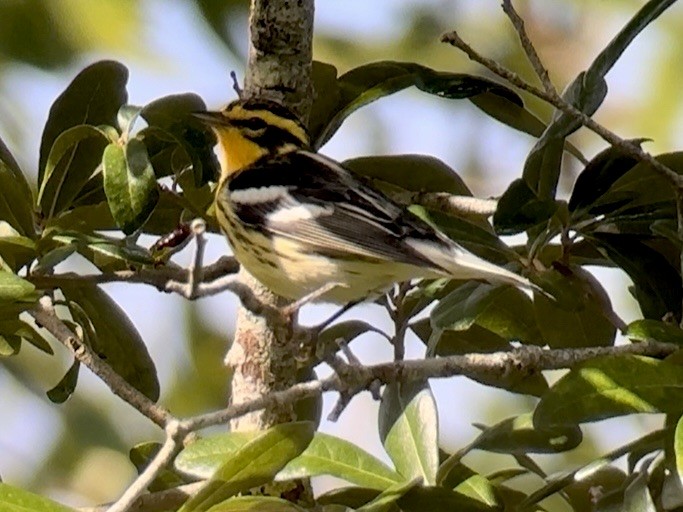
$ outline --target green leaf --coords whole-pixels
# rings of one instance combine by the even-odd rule
[[[552,281],[552,287],[547,289],[554,291],[561,290],[555,297],[570,297],[569,300],[551,299],[541,294],[535,294],[533,305],[539,328],[546,343],[552,348],[560,348],[602,346],[610,346],[615,340],[616,328],[608,317],[612,312],[610,301],[606,292],[595,278],[580,267],[572,266],[563,269],[561,273],[554,269],[544,272],[542,279],[544,284]]]
[[[357,509],[360,512],[386,512],[391,511],[397,501],[412,489],[419,485],[421,481],[421,477],[416,477],[409,481],[398,483],[386,489],[370,502],[363,506]]]
[[[493,510],[502,510],[502,505],[498,496],[496,489],[487,478],[480,475],[473,475],[455,487],[454,492],[470,498]]]
[[[278,472],[290,461],[302,453],[311,441],[314,433],[314,425],[310,421],[277,425],[271,428],[243,446],[222,466],[214,474],[209,482],[195,495],[180,508],[178,512],[205,512],[213,506],[236,494],[271,481]]]
[[[10,357],[15,355],[19,353],[21,346],[21,338],[18,336],[10,334],[0,333],[0,357]]]
[[[36,242],[32,239],[28,237],[20,235],[11,225],[4,221],[0,221],[0,257],[14,272],[29,263],[37,257],[36,248]]]
[[[471,282],[459,287],[439,302],[432,311],[431,318],[432,325],[437,329],[463,331],[468,329],[475,325],[483,327],[509,341],[515,340],[524,343],[537,344],[542,343],[542,337],[534,315],[532,303],[528,296],[520,290],[511,286],[496,286]]]
[[[33,208],[33,196],[23,173],[2,140],[0,138],[0,191],[0,221],[5,221],[20,235],[35,238],[35,230]]]
[[[679,327],[675,325],[656,320],[648,319],[635,320],[627,326],[624,336],[632,340],[641,341],[649,341],[653,340],[665,343],[671,343],[683,346],[683,330]]]
[[[214,435],[196,440],[187,446],[176,458],[174,464],[178,470],[201,479],[208,479],[224,464],[232,458],[235,453],[245,445],[260,435],[258,431],[252,432],[228,432]]]
[[[44,236],[44,242],[50,251],[55,246],[68,246],[75,245],[79,253],[103,271],[127,270],[136,265],[152,265],[156,262],[149,251],[137,245],[133,245],[127,239],[119,239],[98,234],[91,234],[74,231],[61,232],[55,231]]]
[[[77,75],[52,105],[42,136],[40,151],[38,182],[42,184],[49,153],[56,139],[61,133],[74,126],[83,124],[98,125],[115,125],[117,112],[127,99],[126,85],[128,77],[128,71],[122,64],[112,61],[99,61],[87,67]],[[73,158],[78,159],[79,155],[75,153]]]
[[[549,427],[563,425],[571,425],[634,413],[654,413],[661,412],[674,414],[683,411],[683,367],[666,362],[640,356],[600,357],[579,365],[564,376],[543,396],[534,413],[534,425]]]
[[[0,482],[0,509],[4,512],[76,512],[75,509],[70,508],[43,497],[13,486]]]
[[[604,498],[613,493],[620,493],[623,497],[623,487],[627,478],[625,473],[619,469],[613,466],[606,466],[600,468],[588,476],[580,479],[564,488],[563,492],[569,497],[569,502],[576,511],[590,510],[606,512],[607,509],[602,509],[598,505]],[[598,488],[601,489],[600,496],[596,504],[595,496],[593,490]],[[622,511],[619,508],[613,512]]]
[[[144,143],[138,139],[130,139],[124,148],[113,142],[105,149],[103,157],[104,186],[107,199],[113,218],[125,234],[129,235],[136,231],[149,217],[157,202],[159,195],[155,175],[148,156]]]
[[[519,233],[549,220],[557,209],[556,201],[545,199],[540,199],[530,187],[525,180],[520,178],[513,181],[498,201],[497,208],[492,220],[497,233],[504,235],[511,235]]]
[[[207,110],[204,102],[197,94],[187,93],[162,97],[146,105],[142,110],[141,115],[148,122],[150,129],[141,130],[140,137],[143,137],[157,176],[176,175],[190,164],[192,168],[193,182],[194,187],[200,187],[209,181],[215,181],[218,165],[213,149],[215,142],[214,134],[191,116],[192,113]],[[152,141],[149,135],[154,133],[156,141]],[[183,190],[187,193],[188,186],[183,184]]]
[[[128,139],[134,128],[135,123],[139,118],[143,107],[125,104],[127,105],[122,105],[117,114],[117,123],[123,139]]]
[[[379,429],[382,442],[396,469],[406,480],[421,477],[425,484],[434,484],[438,467],[438,428],[436,403],[427,382],[389,383],[385,388],[379,410]]]
[[[643,242],[640,237],[632,235],[600,233],[592,233],[586,236],[617,265],[627,273],[634,283],[635,295],[645,318],[660,319],[669,313],[673,313],[676,319],[681,319],[681,302],[683,298],[683,290],[680,285],[671,286],[680,281],[678,270],[674,268],[666,257]]]
[[[617,147],[611,146],[597,154],[586,166],[576,179],[568,205],[571,212],[582,209],[591,209],[593,203],[606,193],[615,181],[625,174],[637,164],[638,160]],[[636,139],[629,141],[639,146],[645,139]]]
[[[498,95],[518,105],[523,105],[519,96],[511,90],[486,78],[463,74],[439,72],[421,65],[405,62],[381,61],[364,65],[353,69],[338,78],[337,82],[339,99],[336,105],[332,108],[328,105],[318,111],[326,113],[327,117],[318,114],[310,128],[314,148],[318,149],[328,141],[347,117],[356,110],[380,98],[402,90],[413,85],[425,92],[447,98],[458,99],[468,98],[486,92]],[[332,70],[326,69],[328,84]],[[327,87],[336,97],[335,88]]]
[[[264,496],[241,496],[231,498],[210,508],[207,512],[306,512],[306,510],[289,501],[279,498]]]
[[[385,490],[398,483],[404,482],[404,478],[373,456],[352,443],[347,441],[321,432],[317,432],[310,444],[302,454],[290,462],[279,472],[275,480],[279,481],[325,475],[330,475],[364,487],[381,490]]]
[[[401,510],[407,512],[442,511],[499,512],[503,509],[499,506],[490,506],[481,502],[481,496],[473,497],[468,496],[463,492],[458,492],[442,487],[417,487],[411,490],[398,501]]]
[[[59,404],[63,403],[74,393],[77,383],[80,366],[80,362],[75,360],[57,385],[48,391],[47,390],[47,395],[51,402]]]
[[[79,144],[89,139],[94,152],[99,151],[100,155],[106,143],[110,141],[108,132],[102,128],[90,125],[80,124],[67,129],[56,138],[49,152],[40,184],[37,201],[41,206],[45,215],[49,219],[67,207],[78,194],[92,175],[97,164],[95,159],[93,159],[94,166],[78,167],[72,163]]]
[[[129,451],[129,458],[139,474],[146,468],[161,448],[162,444],[153,442],[139,443]],[[163,469],[148,487],[149,492],[156,492],[174,488],[189,482],[188,479],[181,478],[181,476],[169,469]]]
[[[1,270],[0,271],[0,304],[2,303],[20,301],[27,301],[32,302],[35,286],[29,282],[13,273]]]
[[[154,364],[139,333],[125,313],[105,292],[95,285],[82,283],[71,285],[62,285],[61,289],[68,303],[75,320],[82,325],[89,337],[93,350],[103,359],[126,381],[153,401],[159,398],[159,385]]]
[[[639,473],[638,475],[624,491],[624,499],[622,511],[626,512],[657,512],[648,488],[647,473]]]
[[[574,448],[582,442],[582,432],[576,425],[534,426],[531,412],[506,419],[483,431],[472,444],[474,448],[499,453],[560,453]]]
[[[350,487],[337,488],[327,492],[317,497],[316,502],[321,505],[327,506],[332,505],[340,505],[348,507],[354,510],[359,508],[375,499],[381,494],[379,490],[354,486]]]
[[[401,155],[373,156],[355,158],[342,162],[343,166],[362,176],[400,187],[405,190],[425,192],[447,192],[452,194],[469,196],[473,195],[464,182],[455,171],[439,159],[427,155],[405,154]]]

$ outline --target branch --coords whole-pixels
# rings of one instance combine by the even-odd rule
[[[170,464],[182,448],[182,443],[188,432],[182,429],[178,421],[175,420],[168,423],[165,430],[167,436],[165,441],[161,448],[146,467],[113,505],[106,512],[128,512],[134,504],[156,478],[158,474]]]
[[[417,204],[433,210],[439,211],[449,215],[458,216],[464,216],[489,217],[495,213],[497,206],[497,200],[455,195],[443,192],[431,192],[407,191],[389,192],[388,195],[394,200],[404,205]]]
[[[72,352],[73,356],[82,364],[88,368],[106,384],[112,392],[131,405],[142,414],[160,427],[165,427],[172,418],[168,411],[155,403],[127,382],[120,376],[89,347],[82,342],[56,314],[50,298],[45,295],[34,308],[28,312],[40,326],[44,328]]]
[[[683,188],[683,177],[658,161],[654,157],[631,142],[623,139],[604,127],[563,99],[556,93],[549,93],[531,85],[522,79],[515,73],[496,62],[481,55],[461,39],[457,33],[453,31],[442,36],[441,41],[449,44],[461,50],[472,60],[481,64],[500,77],[514,85],[549,103],[558,109],[568,114],[609,143],[641,161],[645,162],[677,188]]]
[[[233,419],[255,411],[280,406],[318,395],[326,391],[334,391],[353,395],[370,388],[375,380],[385,384],[397,381],[419,381],[432,378],[444,378],[460,375],[478,379],[513,375],[528,376],[547,370],[565,369],[600,356],[639,355],[662,359],[677,351],[679,347],[675,344],[656,342],[645,342],[615,347],[596,347],[573,349],[544,349],[534,346],[527,346],[507,352],[457,355],[433,359],[397,361],[370,366],[347,364],[342,372],[338,372],[324,379],[314,380],[296,384],[285,390],[233,405],[219,411],[190,418],[180,422],[182,428],[191,431],[225,423]]]

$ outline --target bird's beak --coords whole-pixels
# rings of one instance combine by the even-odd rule
[[[201,111],[199,112],[194,112],[191,114],[194,118],[198,119],[209,126],[226,125],[230,124],[226,117],[220,112],[210,111]]]

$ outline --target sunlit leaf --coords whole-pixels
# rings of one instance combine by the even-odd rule
[[[144,143],[138,139],[129,139],[127,144],[123,147],[115,143],[110,144],[105,150],[103,157],[104,186],[107,199],[113,218],[125,234],[132,234],[147,220],[155,206],[159,196],[154,171],[151,165]]]
[[[231,498],[210,508],[207,512],[306,512],[306,510],[289,501],[279,498],[264,496],[241,496]]]
[[[674,414],[683,411],[683,367],[663,361],[645,357],[628,355],[626,356],[597,358],[576,366],[556,383],[550,389],[542,398],[534,413],[534,425],[548,427],[562,425],[570,425],[634,413],[654,413],[661,412]]]
[[[642,319],[631,322],[627,327],[624,336],[633,340],[642,341],[648,341],[653,340],[665,343],[672,343],[683,346],[683,330],[678,326],[660,321],[651,319]]]
[[[174,463],[175,467],[181,471],[199,478],[208,479],[240,449],[261,434],[257,431],[251,432],[241,432],[237,431],[218,434],[198,439],[190,444],[179,454]]]
[[[28,281],[10,272],[0,270],[0,303],[7,302],[13,302],[17,301],[30,300],[36,287]]]
[[[238,493],[271,481],[278,472],[290,461],[302,453],[313,438],[314,426],[310,421],[277,425],[265,431],[242,447],[214,473],[210,481],[195,495],[180,508],[178,512],[205,512],[213,506]]]
[[[0,509],[4,512],[76,512],[75,509],[62,505],[47,498],[4,483],[0,482]]]
[[[357,485],[380,490],[384,490],[396,484],[406,480],[372,455],[350,442],[324,433],[318,432],[304,452],[285,466],[277,475],[276,480],[285,480],[318,476],[323,475],[331,475]]]
[[[383,394],[379,414],[379,431],[385,449],[392,460],[398,473],[405,479],[422,478],[425,484],[435,484],[439,461],[438,456],[437,410],[433,395],[427,383],[406,383],[398,382],[387,384]]]

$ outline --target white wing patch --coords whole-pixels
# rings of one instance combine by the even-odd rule
[[[247,204],[253,204],[266,203],[289,197],[288,187],[284,186],[265,186],[267,187],[251,188],[230,192],[230,200],[236,203]]]
[[[310,204],[298,204],[300,205],[285,207],[281,208],[267,216],[267,221],[275,223],[287,223],[306,220],[311,220],[323,216],[329,215],[333,213],[333,208],[329,206],[322,206]]]

